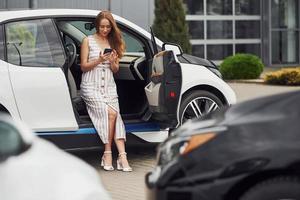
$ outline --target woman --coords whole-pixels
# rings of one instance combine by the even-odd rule
[[[102,157],[101,164],[105,170],[110,171],[114,170],[112,163],[112,141],[114,140],[118,150],[119,154],[117,161],[117,169],[124,171],[132,171],[132,168],[129,166],[126,155],[125,146],[126,134],[123,121],[122,121],[119,110],[118,98],[115,81],[114,82],[113,74],[119,70],[119,60],[122,56],[125,49],[125,45],[120,32],[112,15],[109,11],[102,11],[97,15],[95,23],[96,33],[85,38],[84,39],[81,46],[81,69],[83,72],[81,86],[81,95],[87,106],[88,113],[101,139],[105,146],[105,150]],[[111,48],[112,52],[104,54],[104,48]]]

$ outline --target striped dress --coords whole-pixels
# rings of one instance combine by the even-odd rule
[[[107,61],[100,64],[91,70],[83,73],[82,75],[81,90],[81,95],[86,104],[88,112],[93,124],[99,135],[101,139],[104,144],[108,143],[109,127],[108,112],[108,108],[110,108],[117,112],[117,115],[115,129],[115,139],[126,139],[126,134],[123,122],[120,115],[119,108],[118,98],[115,81],[110,67],[110,63]],[[88,36],[89,50],[89,55],[88,60],[94,60],[98,58],[100,51],[103,51],[95,39],[93,35]]]

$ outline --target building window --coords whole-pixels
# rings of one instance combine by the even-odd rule
[[[193,55],[203,58],[204,58],[204,45],[193,45],[192,47],[192,51]]]
[[[272,0],[272,28],[297,28],[298,26],[298,0]]]
[[[183,0],[183,4],[186,12],[186,14],[195,15],[203,15],[204,13],[204,11],[203,0]]]
[[[210,15],[232,15],[232,0],[208,0],[207,3],[207,14]]]
[[[260,0],[235,0],[235,11],[236,15],[260,15]]]
[[[233,45],[231,44],[227,45],[207,45],[207,58],[211,60],[222,60],[227,57],[232,55],[233,53]]]
[[[298,13],[298,0],[272,0],[271,3],[272,23],[271,21],[272,26],[271,31],[272,41],[271,45],[272,64],[291,64],[299,62],[299,46]]]
[[[298,56],[299,54],[299,50],[298,46],[299,40],[298,34],[299,35],[298,31],[274,31],[272,34],[272,63],[275,64],[281,64],[286,63],[286,64],[299,62]]]
[[[245,38],[260,38],[260,21],[252,21],[246,20],[248,21],[242,20],[238,20],[240,21],[236,21],[236,38],[244,39]]]
[[[232,21],[207,21],[207,39],[231,39],[232,37]]]
[[[190,21],[188,22],[189,26],[189,32],[192,39],[203,39],[204,37],[204,25],[203,21]]]
[[[185,6],[187,15],[186,18],[189,25],[189,30],[192,46],[193,54],[197,56],[202,57],[216,61],[221,61],[226,57],[238,53],[249,53],[261,56],[261,5],[263,0],[183,0]]]
[[[236,44],[236,53],[248,53],[256,55],[260,57],[261,55],[261,49],[260,44]]]

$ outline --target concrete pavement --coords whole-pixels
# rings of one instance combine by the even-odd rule
[[[146,198],[145,189],[144,177],[147,172],[154,168],[155,164],[155,146],[151,145],[145,145],[141,147],[133,147],[127,146],[128,158],[130,163],[133,167],[134,171],[130,173],[118,172],[120,171],[106,172],[100,168],[100,164],[101,152],[87,152],[79,156],[95,167],[98,171],[104,185],[110,194],[113,200],[142,200]],[[235,82],[229,82],[230,85],[236,93],[238,102],[239,102],[255,98],[279,93],[291,91],[298,90],[300,91],[300,87],[282,86],[273,86],[262,84],[258,82],[247,83]],[[116,155],[114,155],[114,162],[116,159]]]

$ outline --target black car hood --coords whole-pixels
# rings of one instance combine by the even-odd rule
[[[255,170],[265,168],[273,169],[288,166],[293,161],[295,156],[299,160],[299,152],[300,142],[298,133],[300,128],[299,119],[299,111],[300,91],[296,91],[274,95],[243,102],[233,106],[228,109],[224,109],[196,120],[189,121],[175,131],[175,134],[167,140],[177,137],[182,137],[202,134],[214,132],[216,135],[213,139],[199,146],[186,155],[179,156],[177,168],[184,169],[184,175],[173,180],[173,184],[194,183],[206,181],[212,181],[218,178],[231,177],[247,173],[251,173]],[[165,177],[172,177],[173,172],[169,169],[169,174],[166,173]],[[220,128],[222,127],[227,128],[220,131],[214,131],[214,128]],[[258,162],[260,168],[256,168]]]
[[[201,65],[207,67],[218,69],[218,67],[211,61],[201,58],[187,54],[183,54],[180,56],[178,56],[179,61],[183,63],[188,63],[197,65]]]
[[[187,169],[186,176],[193,177],[198,180],[209,179],[213,180],[218,177],[230,177],[246,173],[252,172],[252,164],[246,164],[256,160],[260,162],[263,161],[261,167],[274,168],[280,168],[283,166],[287,166],[293,161],[295,157],[299,158],[299,147],[300,143],[298,131],[299,131],[299,111],[300,91],[296,91],[255,99],[234,105],[225,112],[220,112],[216,114],[218,119],[213,127],[226,127],[226,130],[216,133],[217,135],[214,139],[195,149],[187,156],[180,157],[185,169]],[[201,133],[204,128],[198,130],[189,132]],[[206,133],[211,132],[208,127]],[[212,120],[217,118],[212,116]],[[205,178],[199,176],[208,176]],[[247,168],[243,167],[238,166],[247,166]]]
[[[235,177],[256,171],[260,169],[278,169],[286,166],[290,166],[295,160],[299,160],[300,141],[299,134],[300,125],[299,122],[299,113],[300,91],[296,91],[274,95],[243,102],[235,105],[227,109],[223,109],[196,120],[189,121],[175,131],[175,135],[168,138],[170,141],[172,138],[211,133],[215,133],[215,137],[194,149],[187,154],[179,156],[177,166],[169,169],[162,179],[169,181],[176,185],[205,182],[211,182],[228,177]],[[178,169],[184,170],[184,175],[178,176]],[[226,128],[219,131],[214,128]]]
[[[295,92],[289,92],[255,99],[243,102],[233,106],[225,112],[220,113],[223,117],[224,121],[220,122],[223,124],[230,125],[239,123],[260,121],[261,122],[266,120],[268,121],[276,119],[283,117],[287,115],[292,116],[299,115],[300,109],[299,110],[300,94],[300,90]]]

